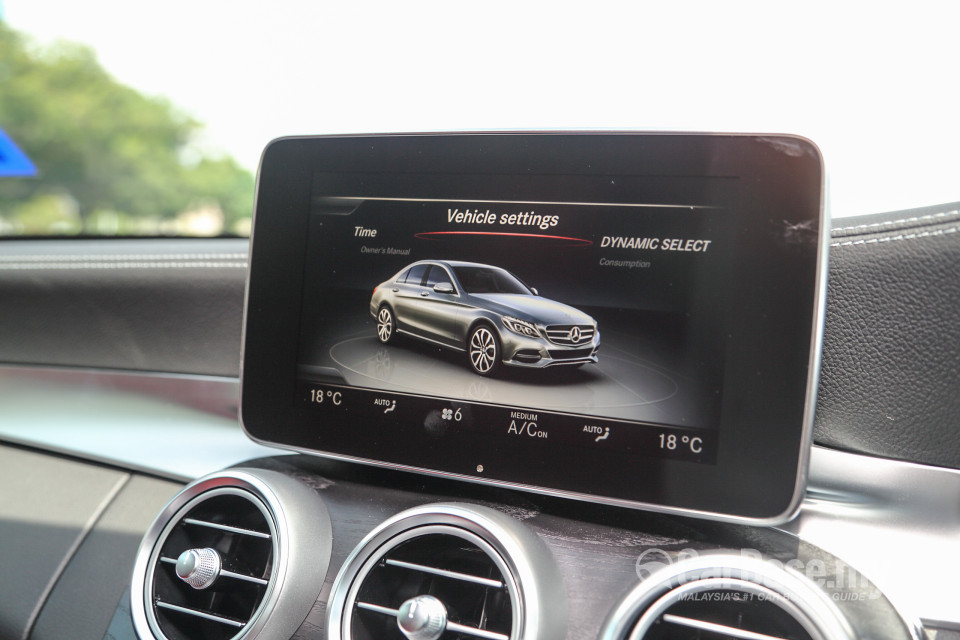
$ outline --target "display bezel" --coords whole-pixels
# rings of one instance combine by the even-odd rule
[[[242,425],[255,441],[324,456],[617,505],[755,524],[781,523],[795,512],[802,497],[811,436],[822,327],[827,229],[823,211],[823,163],[817,147],[802,137],[776,135],[625,133],[486,133],[286,138],[272,142],[264,152],[259,171],[244,325],[241,404]],[[458,443],[466,451],[477,452],[486,463],[482,475],[473,469],[477,456],[452,456],[450,451],[423,450],[401,461],[363,425],[351,424],[349,413],[335,424],[318,425],[317,416],[295,401],[306,246],[314,173],[362,172],[368,175],[410,173],[605,175],[732,177],[740,179],[739,247],[731,268],[729,299],[744,312],[728,338],[716,464],[700,464],[663,458],[628,459],[613,452],[559,452],[535,442],[503,442],[476,434]],[[547,450],[551,457],[533,464]]]

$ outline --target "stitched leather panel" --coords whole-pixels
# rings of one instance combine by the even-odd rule
[[[7,241],[0,245],[0,363],[187,373],[238,377],[242,318],[248,244],[246,240],[118,240],[98,241],[72,240],[62,241]]]
[[[815,440],[820,444],[856,452],[960,469],[960,203],[953,204],[868,217],[851,222],[837,220],[832,235],[822,367],[815,425]]]

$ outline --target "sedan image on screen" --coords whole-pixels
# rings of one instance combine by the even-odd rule
[[[573,307],[540,296],[511,273],[499,267],[469,262],[428,260],[411,264],[375,288],[370,303],[370,311],[376,320],[377,337],[381,343],[390,344],[399,333],[466,353],[473,372],[485,376],[495,374],[502,365],[518,367],[541,368],[558,365],[575,366],[598,362],[599,334],[596,321],[589,315]]]

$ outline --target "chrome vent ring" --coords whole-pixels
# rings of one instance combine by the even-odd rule
[[[355,640],[371,640],[389,637],[389,631],[399,640],[438,640],[445,630],[487,640],[508,640],[516,635],[522,624],[522,608],[517,586],[499,554],[478,536],[457,527],[433,525],[414,528],[392,538],[362,565],[347,597],[347,608],[355,610],[349,636]],[[443,610],[442,614],[427,617],[421,624],[405,629],[405,622],[420,609],[431,606]],[[391,593],[392,585],[400,587]]]
[[[187,502],[165,528],[146,582],[145,605],[150,607],[149,617],[156,635],[172,639],[199,637],[221,640],[233,639],[258,615],[277,578],[277,565],[273,561],[278,552],[276,528],[272,514],[255,494],[237,487],[219,487],[208,491]]]
[[[440,640],[457,637],[490,640],[529,640],[564,636],[565,618],[555,613],[565,610],[565,592],[551,554],[539,538],[518,521],[498,511],[480,506],[448,503],[417,507],[394,516],[368,535],[347,559],[333,586],[328,613],[328,637],[332,640]]]
[[[678,562],[655,571],[629,592],[607,617],[600,636],[601,640],[657,640],[661,638],[698,638],[705,634],[709,637],[738,639],[755,638],[801,640],[844,640],[856,637],[848,622],[836,606],[818,586],[800,574],[762,559],[723,554],[713,554]]]
[[[285,637],[292,634],[310,611],[321,588],[330,554],[330,524],[326,509],[314,492],[295,480],[270,470],[231,470],[205,477],[185,487],[164,509],[147,532],[138,553],[131,588],[131,610],[136,631],[142,640],[251,640],[258,637]],[[284,599],[278,597],[283,587]]]

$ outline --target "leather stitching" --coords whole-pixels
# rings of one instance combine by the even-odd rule
[[[162,262],[140,261],[114,262],[12,262],[0,261],[0,271],[7,270],[15,271],[28,270],[56,270],[113,269],[117,270],[124,269],[217,269],[232,268],[245,269],[249,266],[247,262],[217,262],[213,261],[183,262]]]
[[[882,243],[907,240],[951,234],[960,231],[960,227],[951,227],[953,228],[941,229],[919,233],[905,234],[876,238],[831,243],[830,247],[839,247],[861,245]]]
[[[952,210],[952,211],[900,219],[898,220],[867,224],[835,228],[831,232],[840,232],[883,227],[894,226],[899,224],[903,224],[938,220],[949,217],[960,216],[960,210]]]
[[[0,263],[7,262],[29,262],[33,261],[42,262],[77,261],[87,262],[92,261],[160,261],[164,260],[183,261],[198,260],[202,261],[209,260],[238,260],[245,261],[249,255],[245,253],[206,253],[204,254],[140,254],[62,255],[33,254],[0,256]]]

